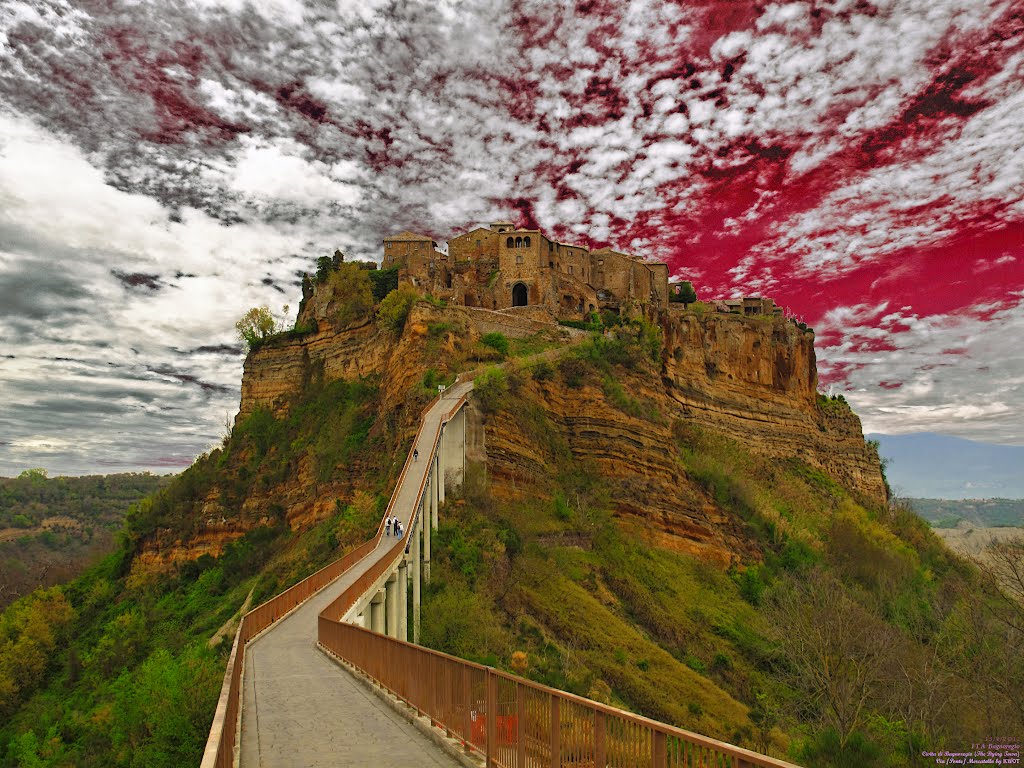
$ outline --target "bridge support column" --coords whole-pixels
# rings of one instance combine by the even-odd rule
[[[408,571],[406,561],[404,560],[399,564],[398,572],[398,640],[408,641]]]
[[[438,509],[440,504],[444,499],[444,492],[443,473],[440,471],[441,459],[440,453],[432,463],[431,476],[430,511],[430,525],[426,526],[435,530],[438,528]]]
[[[397,574],[392,574],[385,584],[386,634],[393,638],[398,638],[399,634],[398,617],[399,602],[397,593],[398,591],[397,578]]]
[[[464,406],[446,423],[442,436],[443,449],[440,454],[441,458],[439,469],[443,487],[450,481],[452,487],[442,489],[440,498],[442,503],[448,490],[453,490],[462,485],[465,472],[466,430],[466,410]]]
[[[441,436],[438,442],[438,455],[434,470],[439,480],[437,488],[438,507],[444,504],[445,498],[445,468],[448,455],[450,451],[450,447],[445,445],[445,434],[448,425],[443,425]],[[432,521],[434,528],[437,529],[437,518],[435,514]]]
[[[434,506],[432,501],[434,492],[433,487],[428,487],[422,502],[422,513],[420,519],[424,521],[421,525],[423,541],[423,579],[424,583],[429,583],[430,579],[431,557],[431,530],[430,519],[431,511]],[[429,493],[431,501],[427,499],[427,493]],[[430,485],[433,486],[433,477]]]
[[[412,582],[413,604],[412,608],[413,620],[413,643],[420,644],[420,601],[421,597],[420,564],[421,555],[419,530],[422,522],[422,515],[418,515],[416,525],[411,533],[412,539]]]
[[[383,590],[381,590],[372,598],[370,606],[370,629],[374,632],[383,634],[385,630],[384,602],[385,598]]]

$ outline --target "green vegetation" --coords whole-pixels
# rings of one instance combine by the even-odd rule
[[[475,396],[482,410],[486,413],[494,412],[504,405],[509,389],[508,379],[504,370],[496,366],[488,369],[475,379],[474,386]]]
[[[937,499],[909,498],[905,500],[914,511],[936,528],[954,528],[963,520],[978,528],[991,527],[1024,527],[1024,500],[998,499],[951,500]]]
[[[335,320],[341,328],[369,315],[374,305],[373,285],[369,276],[371,270],[365,270],[354,264],[342,263],[331,272],[328,281],[333,291],[332,303],[335,307]]]
[[[377,319],[381,325],[395,333],[401,333],[412,307],[419,298],[419,294],[410,286],[403,286],[390,292],[380,303],[377,309]]]
[[[18,478],[0,478],[0,608],[40,586],[49,586],[73,578],[94,562],[115,549],[115,537],[130,506],[149,493],[169,483],[171,478],[137,473],[97,476],[48,478],[42,469],[26,470]]]
[[[387,269],[369,270],[368,275],[372,284],[372,294],[375,303],[379,303],[390,293],[398,288],[398,273],[399,269],[397,266]]]
[[[695,289],[690,281],[681,281],[678,292],[670,292],[669,299],[672,302],[684,303],[684,307],[697,301],[697,295]]]
[[[843,415],[852,413],[852,409],[848,402],[842,394],[833,394],[829,395],[819,392],[817,394],[817,402],[819,409],[828,414]]]
[[[509,353],[509,340],[505,335],[499,332],[494,332],[482,335],[479,342],[493,349],[503,358],[507,357]]]
[[[632,506],[640,478],[604,478],[596,467],[574,460],[562,432],[533,397],[529,381],[501,386],[496,378],[484,387],[492,420],[508,430],[512,414],[522,440],[545,457],[545,468],[522,485],[514,503],[498,501],[486,485],[481,467],[469,473],[462,502],[448,504],[434,550],[434,579],[425,595],[424,640],[433,647],[507,669],[519,668],[530,678],[810,766],[919,766],[923,749],[958,748],[996,730],[1019,732],[1024,681],[1024,617],[971,567],[950,553],[911,510],[867,505],[820,470],[801,462],[764,459],[717,432],[678,420],[672,428],[684,481],[676,491],[683,509],[709,504],[736,523],[755,549],[728,569],[648,545],[646,532],[614,516],[621,503]],[[628,326],[621,333],[593,339],[534,379],[600,383],[607,404],[625,410],[643,405],[622,386],[631,374],[647,375],[659,350],[642,327]],[[825,407],[845,408],[845,402],[829,400]],[[1015,549],[1006,562],[1024,562]]]
[[[247,350],[252,351],[256,349],[267,339],[281,330],[276,320],[267,306],[253,307],[235,323],[239,339],[246,345]]]

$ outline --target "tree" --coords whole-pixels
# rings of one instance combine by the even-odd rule
[[[380,302],[394,290],[398,288],[398,266],[393,268],[380,270],[369,270],[368,273],[373,285],[373,294],[375,302]]]
[[[259,346],[265,339],[278,331],[278,324],[267,306],[253,307],[237,322],[235,327],[241,340],[245,343],[247,350],[251,351]]]
[[[330,274],[329,284],[333,292],[332,302],[335,307],[337,322],[340,327],[344,328],[359,319],[364,318],[372,311],[374,303],[371,283],[367,270],[360,269],[357,265],[342,263]]]
[[[768,611],[769,619],[786,661],[789,680],[795,690],[801,692],[804,711],[818,711],[825,727],[834,729],[842,748],[866,721],[870,703],[886,693],[886,655],[891,643],[891,631],[887,625],[852,599],[838,579],[816,568],[800,578],[790,580],[776,595]]]
[[[697,301],[697,295],[690,281],[682,281],[678,286],[677,291],[671,293],[670,297],[670,301],[675,302],[682,302],[684,306]]]
[[[383,326],[397,333],[401,332],[411,309],[420,296],[411,286],[404,286],[391,291],[380,303],[377,310],[378,322]]]
[[[317,263],[316,280],[321,283],[326,281],[335,267],[332,257],[328,256],[322,256],[317,259]]]

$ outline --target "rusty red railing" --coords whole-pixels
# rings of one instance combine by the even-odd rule
[[[421,481],[407,535],[398,541],[318,616],[318,642],[325,651],[347,662],[429,718],[438,727],[484,757],[487,765],[502,768],[536,768],[568,765],[595,768],[797,768],[788,763],[486,667],[342,622],[341,617],[395,564],[413,531],[426,481]],[[333,563],[246,614],[241,621],[227,667],[223,687],[201,768],[231,768],[238,730],[240,680],[246,643],[379,547],[383,525],[374,537]],[[386,513],[389,517],[413,459],[408,456]],[[448,421],[466,401],[463,395],[441,420]],[[432,456],[440,436],[439,431],[428,454]],[[425,407],[422,420],[440,395]]]
[[[567,765],[591,768],[639,768],[795,768],[792,764],[570,694],[504,672],[334,620],[321,614],[318,624],[319,643],[325,650],[354,666],[421,713],[429,717],[432,723],[485,757],[487,766],[502,768],[556,768]]]
[[[374,537],[337,560],[248,612],[241,618],[227,665],[220,695],[200,768],[232,768],[234,761],[234,754],[238,733],[240,683],[247,643],[299,605],[336,579],[377,547],[384,533],[383,519]],[[410,452],[400,474],[385,517],[391,514],[393,505],[413,460]],[[404,539],[376,564],[375,568],[383,561],[390,562],[404,543]],[[441,392],[423,408],[419,433],[424,417],[441,398]],[[448,418],[465,400],[464,396],[449,413]],[[363,584],[365,576],[356,583]],[[419,495],[424,491],[422,482]]]

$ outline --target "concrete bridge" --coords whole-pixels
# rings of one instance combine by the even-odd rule
[[[375,538],[245,615],[237,632],[201,768],[301,766],[446,766],[470,763],[511,768],[574,766],[635,766],[703,768],[795,768],[790,764],[419,646],[421,584],[430,578],[431,535],[447,490],[461,484],[465,471],[466,399],[474,385],[466,380],[441,393],[425,410],[411,451],[386,512],[403,522],[403,536],[386,536],[382,523]],[[389,692],[421,718],[418,727],[357,680],[357,674]]]

